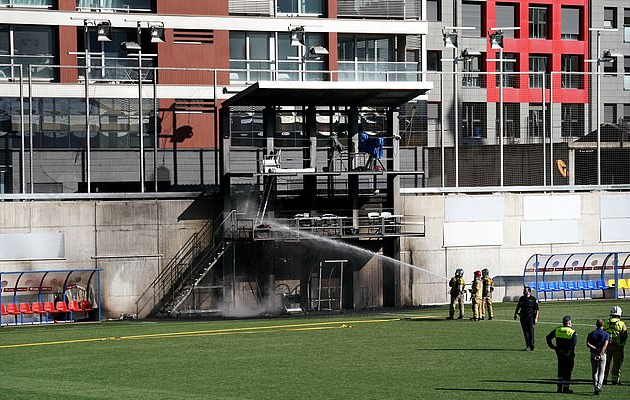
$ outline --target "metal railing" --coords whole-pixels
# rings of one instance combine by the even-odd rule
[[[236,213],[232,211],[225,216],[221,216],[209,221],[185,243],[137,300],[136,305],[137,314],[144,316],[156,311],[156,307],[168,301],[174,300],[177,293],[177,289],[194,280],[194,273],[213,254],[224,245],[224,240],[232,238],[235,224],[235,217]]]

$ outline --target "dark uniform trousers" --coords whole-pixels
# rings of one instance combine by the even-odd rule
[[[531,314],[522,314],[520,321],[525,340],[526,346],[532,350],[534,349],[535,339],[534,316]]]
[[[569,326],[562,326],[553,330],[547,335],[546,340],[549,347],[555,349],[557,360],[557,392],[571,393],[570,386],[572,373],[574,366],[575,351],[574,351],[577,341],[577,336],[575,331]],[[555,347],[552,342],[554,338],[556,342]]]

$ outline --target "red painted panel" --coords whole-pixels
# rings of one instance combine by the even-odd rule
[[[587,59],[589,46],[588,22],[589,0],[499,0],[487,0],[487,26],[492,27],[496,26],[495,8],[497,3],[504,4],[512,3],[516,5],[516,19],[521,30],[515,32],[515,38],[505,38],[504,43],[504,52],[511,53],[519,53],[517,60],[518,65],[517,70],[521,72],[529,72],[529,54],[544,54],[549,56],[549,71],[557,72],[561,71],[561,54],[580,55],[582,59]],[[549,31],[547,40],[529,38],[529,5],[548,5],[551,15],[548,27]],[[581,7],[581,40],[561,40],[561,10],[563,6]],[[520,77],[520,89],[504,88],[504,102],[542,102],[542,94],[540,89],[529,88],[527,74]],[[554,102],[586,103],[588,99],[588,84],[587,80],[581,89],[555,89],[554,94]],[[495,84],[494,79],[488,79],[488,102],[499,102],[499,91]],[[491,49],[488,40],[486,44],[487,58],[499,58],[499,52]],[[487,65],[487,71],[492,72],[496,71],[496,63],[490,61]],[[546,92],[546,101],[549,101],[550,91]],[[588,70],[587,66],[582,70]],[[560,78],[556,75],[555,80]],[[557,81],[554,86],[558,87]]]

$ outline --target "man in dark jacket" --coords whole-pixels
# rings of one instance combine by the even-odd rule
[[[574,365],[575,351],[575,347],[577,343],[577,334],[572,328],[571,316],[565,315],[562,321],[563,325],[552,330],[546,337],[547,344],[550,348],[555,350],[557,358],[557,393],[574,393],[570,388],[571,375]],[[555,346],[553,341],[555,338]]]
[[[538,301],[535,297],[531,295],[531,289],[528,285],[524,287],[523,294],[519,299],[514,315],[515,321],[520,314],[520,321],[525,340],[526,346],[525,350],[530,351],[534,351],[534,330],[535,326],[538,321],[539,310]]]

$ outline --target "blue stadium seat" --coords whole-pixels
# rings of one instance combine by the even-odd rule
[[[547,289],[551,294],[551,300],[555,299],[554,298],[554,292],[557,291],[557,286],[555,281],[552,281],[547,283]]]
[[[566,284],[566,290],[571,292],[570,297],[572,300],[573,298],[573,292],[577,290],[577,287],[575,282],[573,281],[567,281]]]
[[[590,296],[592,299],[593,295],[593,290],[595,290],[597,289],[596,282],[592,280],[588,280],[587,283],[587,288],[590,292]]]
[[[583,280],[581,280],[576,282],[578,291],[582,291],[583,298],[586,298],[586,290],[588,290],[586,282]]]
[[[542,282],[538,282],[538,286],[536,287],[536,291],[539,293],[543,293],[544,295],[544,300],[546,300],[546,294],[548,290],[546,284],[547,283],[540,281]],[[540,296],[538,296],[539,298],[540,301]]]
[[[559,281],[558,283],[557,281],[557,290],[563,292],[563,296],[566,301],[566,298],[567,282],[563,281]]]

